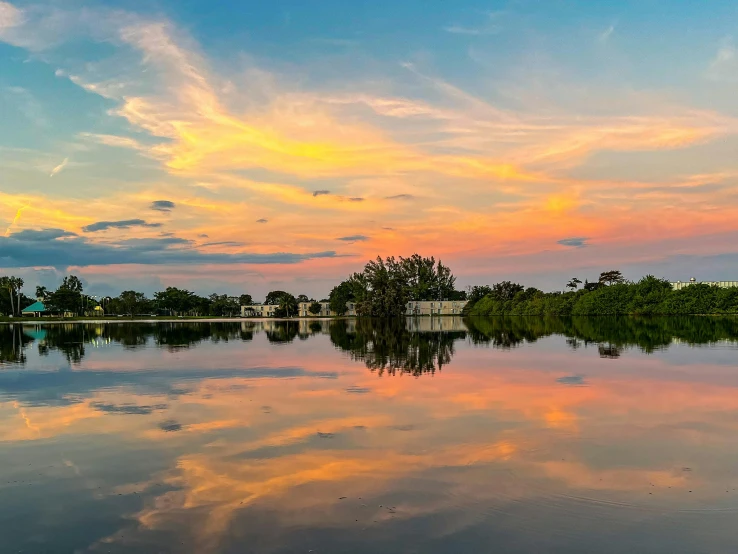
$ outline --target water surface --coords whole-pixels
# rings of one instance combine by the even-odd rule
[[[738,350],[738,320],[709,318],[635,319],[420,319],[397,322],[313,321],[178,324],[30,325],[0,326],[0,552],[302,553],[655,552],[738,552]]]

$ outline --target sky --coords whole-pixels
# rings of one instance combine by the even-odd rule
[[[24,277],[28,294],[36,284],[55,287],[67,273],[79,274],[91,294],[117,294],[126,288],[152,293],[166,286],[261,297],[274,288],[324,298],[333,286],[377,256],[433,255],[452,268],[459,287],[513,280],[548,290],[561,290],[570,277],[596,279],[601,271],[619,269],[631,280],[649,273],[672,280],[737,280],[738,269],[738,3],[726,1],[576,1],[306,0],[46,1],[0,0],[0,273]]]

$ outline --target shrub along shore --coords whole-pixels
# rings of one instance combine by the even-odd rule
[[[653,315],[709,315],[738,314],[738,287],[722,288],[705,284],[693,284],[675,291],[668,281],[651,276],[647,276],[636,282],[607,282],[587,283],[583,289],[561,292],[545,293],[539,290],[509,283],[504,288],[497,285],[484,294],[472,293],[465,314],[475,316],[496,316],[505,315],[538,316],[547,315],[570,316]],[[573,283],[574,287],[580,283]]]

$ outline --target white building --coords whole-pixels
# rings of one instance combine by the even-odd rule
[[[406,306],[406,316],[414,316],[461,315],[467,301],[410,301]],[[257,317],[264,318],[273,317],[278,306],[260,304],[248,306],[241,306],[241,317]],[[298,304],[298,313],[293,315],[300,317],[332,317],[338,315],[330,310],[329,302],[318,302],[321,308],[319,314],[311,314],[310,308],[314,302],[303,302]],[[356,303],[348,302],[345,316],[356,317]]]
[[[680,290],[691,285],[696,284],[702,284],[722,288],[727,288],[738,287],[738,281],[714,281],[698,282],[694,277],[689,280],[684,282],[680,281],[670,283],[673,290]]]
[[[460,315],[463,309],[466,305],[467,301],[449,301],[409,301],[406,307],[406,315],[414,316],[431,315]]]

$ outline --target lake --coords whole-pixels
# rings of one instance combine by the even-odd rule
[[[481,553],[738,552],[738,318],[432,319],[402,321],[254,321],[223,323],[0,325],[0,552],[77,553]]]

